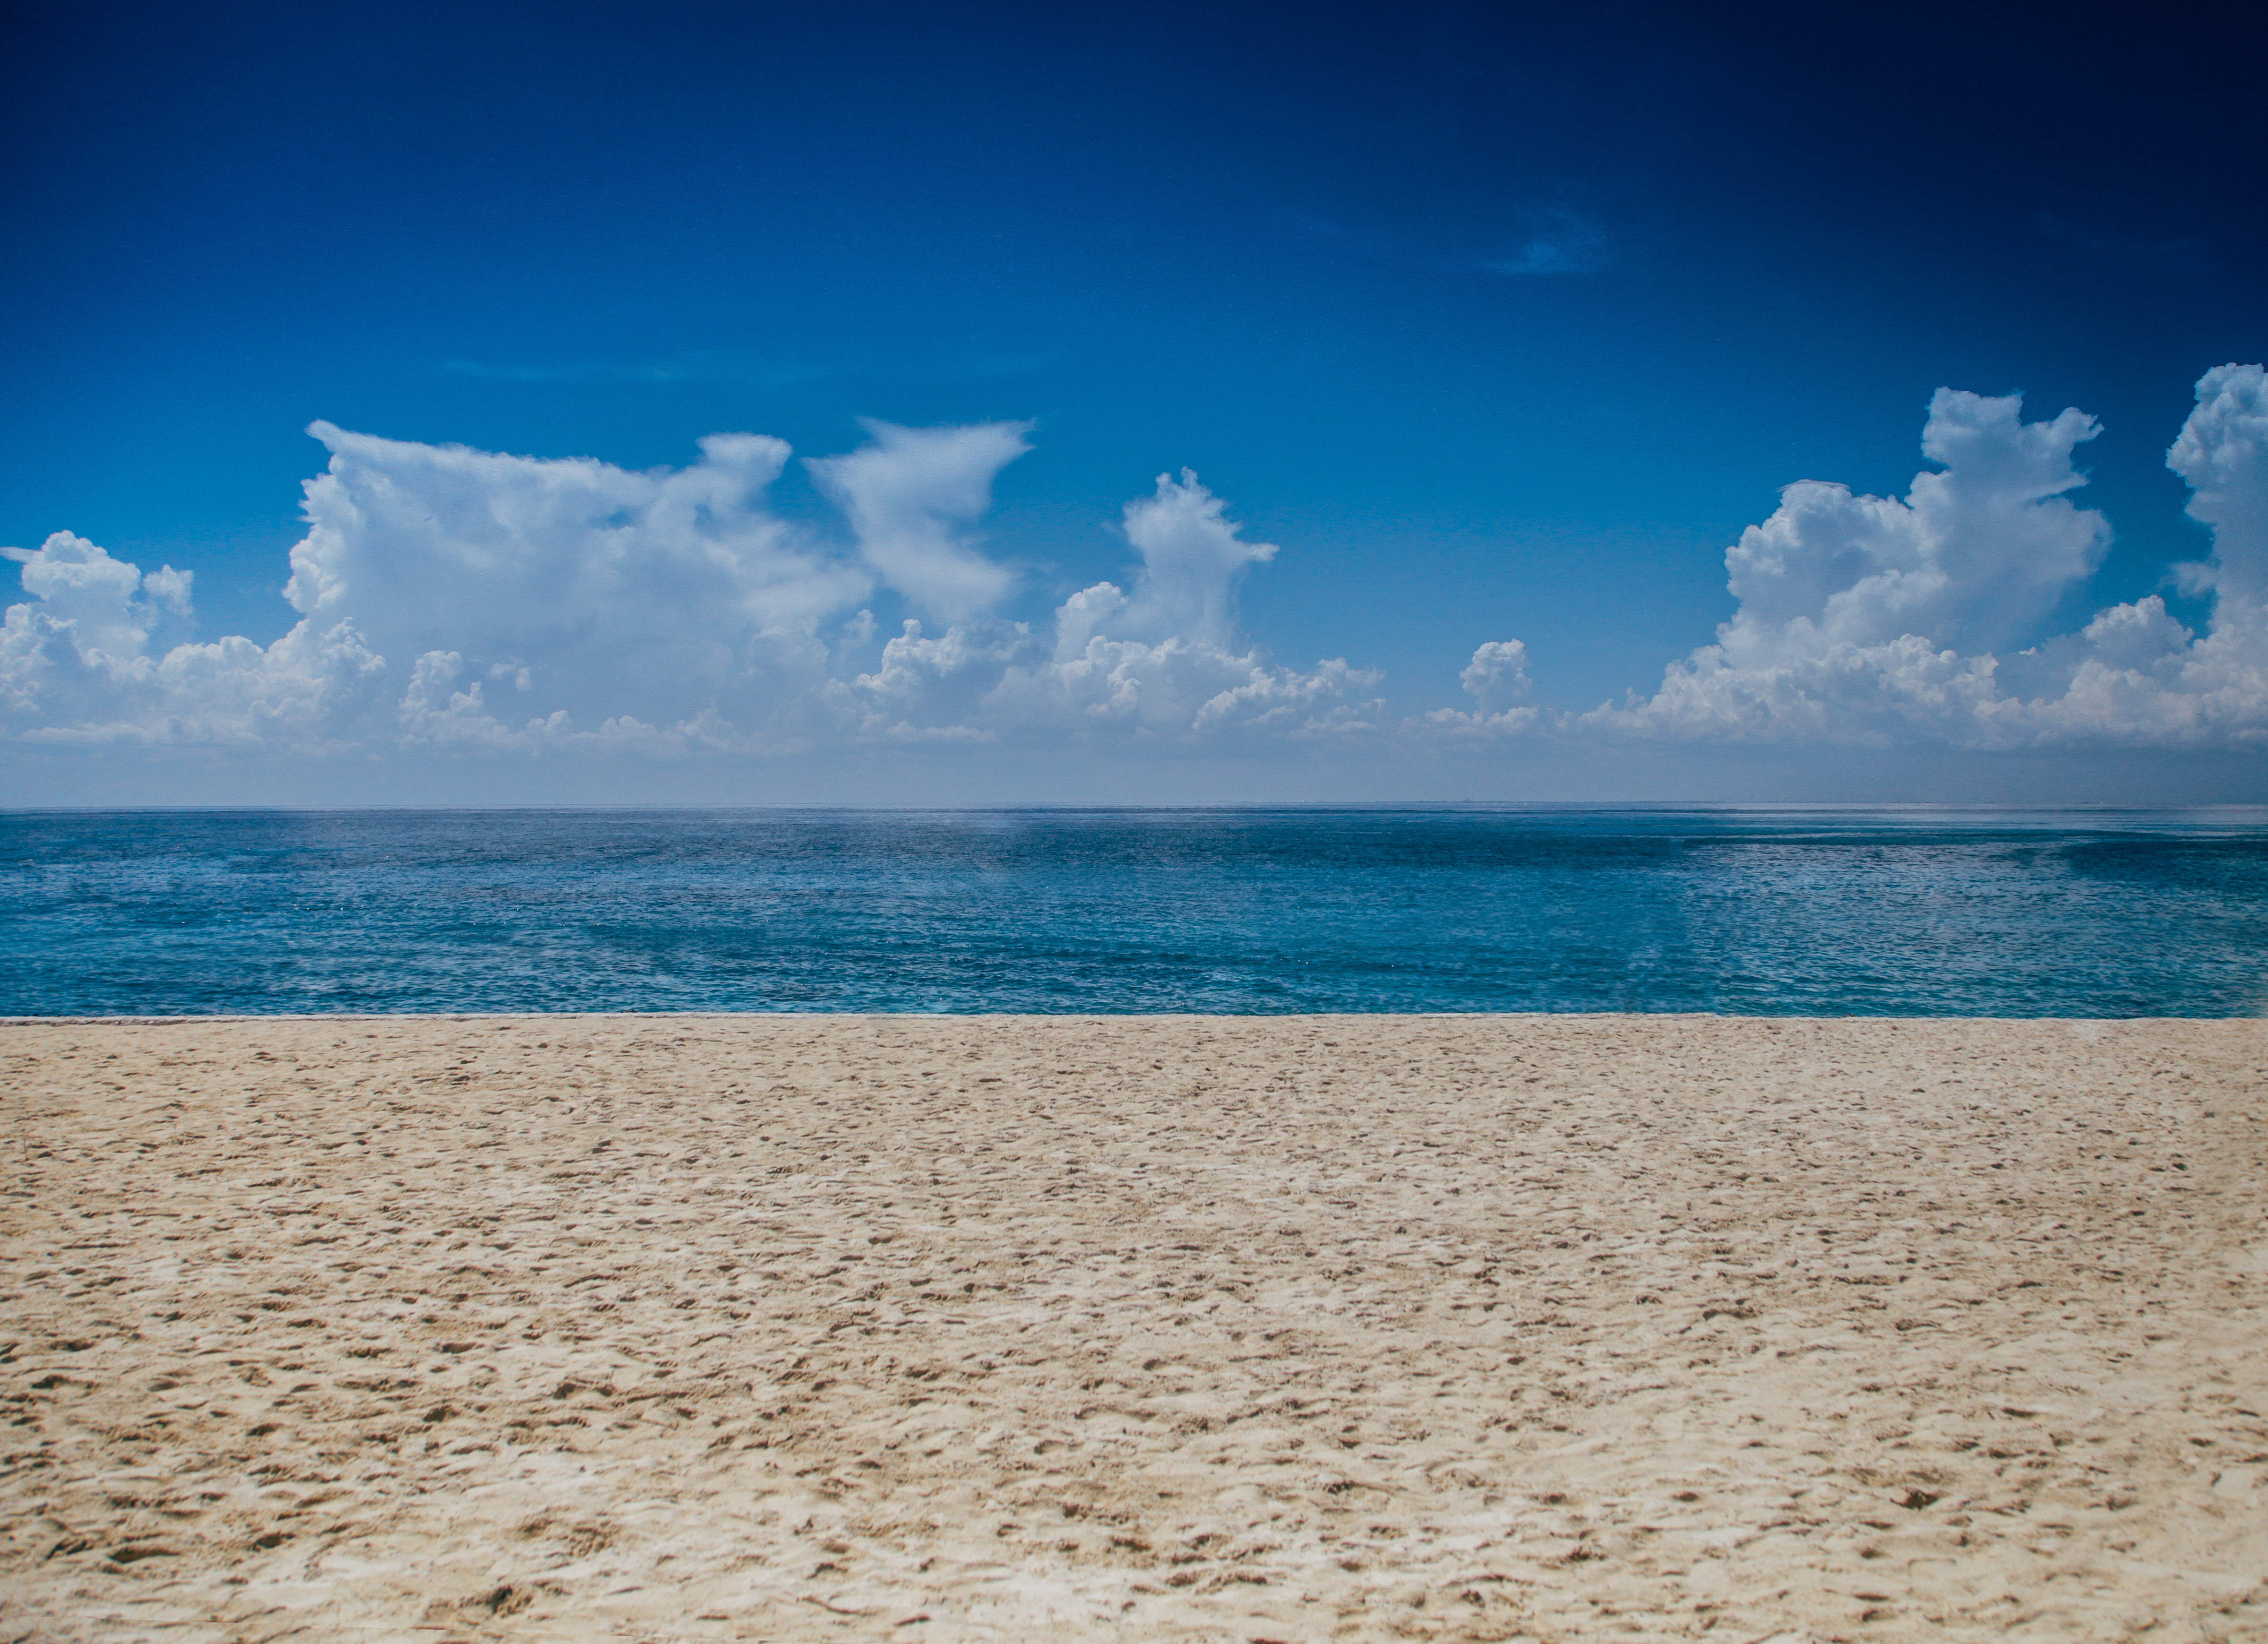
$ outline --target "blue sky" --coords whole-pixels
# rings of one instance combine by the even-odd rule
[[[783,522],[849,540],[805,459],[859,448],[863,417],[911,428],[1027,421],[1029,451],[992,474],[990,511],[955,527],[1013,575],[990,619],[1042,625],[1079,588],[1130,574],[1122,508],[1186,465],[1275,556],[1241,571],[1237,653],[1303,671],[1329,658],[1379,675],[1380,725],[1479,708],[1460,676],[1481,645],[1520,639],[1535,724],[1639,692],[1736,615],[1724,552],[1804,478],[1903,497],[1934,390],[2022,395],[2035,422],[2075,405],[2101,421],[2076,457],[2109,537],[1998,645],[2005,652],[2078,630],[2100,608],[2157,597],[2169,619],[2203,634],[2226,591],[2171,570],[2214,551],[2166,456],[2207,369],[2264,358],[2264,138],[2241,8],[2040,21],[2029,9],[1594,6],[19,6],[4,107],[9,232],[0,540],[28,552],[64,530],[139,568],[192,571],[195,600],[166,641],[278,640],[305,615],[283,598],[306,481],[328,461],[310,422],[400,442],[650,468],[695,464],[701,436],[746,430],[792,446],[767,505]],[[108,768],[127,793],[154,755],[80,735],[70,759]],[[2257,745],[2215,732],[2222,793],[2256,781]],[[915,606],[887,578],[851,601],[891,633]],[[301,759],[221,737],[199,759]],[[1191,756],[1232,789],[1254,752]],[[2032,763],[2095,757],[2069,736]]]

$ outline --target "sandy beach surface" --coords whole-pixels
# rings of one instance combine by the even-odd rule
[[[2268,1639],[2268,1025],[2255,1021],[1828,1021],[1686,1017],[772,1018],[691,1016],[4,1025],[0,1640],[2249,1640]]]

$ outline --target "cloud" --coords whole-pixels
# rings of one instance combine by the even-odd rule
[[[36,551],[9,550],[22,564],[24,586],[37,601],[10,606],[0,626],[0,730],[19,741],[67,744],[180,742],[302,747],[324,741],[328,728],[367,703],[373,675],[383,667],[348,621],[317,628],[304,622],[275,645],[263,648],[240,638],[157,650],[152,641],[190,619],[190,577],[168,566],[147,574],[70,533],[55,533]]]
[[[1933,400],[1922,449],[1944,472],[1919,474],[1904,500],[1855,496],[1840,485],[1803,481],[1785,490],[1780,508],[1727,551],[1728,587],[1741,601],[1712,645],[1670,666],[1655,694],[1561,719],[1562,734],[1687,741],[1933,742],[1976,749],[2085,743],[2141,746],[2246,746],[2268,739],[2268,653],[2260,595],[2268,557],[2268,409],[2261,366],[2227,365],[2207,373],[2169,463],[2197,488],[2190,512],[2216,530],[2216,557],[2191,582],[2215,601],[2209,632],[2193,636],[2155,595],[2102,610],[2083,630],[2003,655],[1991,648],[2020,641],[2100,560],[2110,540],[2107,522],[2062,495],[2084,483],[2072,455],[2098,428],[2075,409],[2043,423],[2022,423],[2019,396],[1992,399],[1942,388]]]
[[[442,375],[500,382],[546,385],[671,385],[683,383],[725,383],[779,394],[815,382],[845,379],[979,379],[1023,375],[1046,369],[1056,361],[1051,355],[992,351],[950,352],[893,361],[887,369],[874,364],[813,363],[769,358],[738,350],[697,350],[644,361],[578,360],[526,363],[449,359],[435,369]]]
[[[1476,698],[1483,712],[1506,712],[1528,696],[1531,689],[1524,643],[1516,640],[1506,642],[1487,642],[1476,648],[1469,663],[1460,674],[1460,682],[1468,693]]]
[[[1237,624],[1236,585],[1247,567],[1271,560],[1278,551],[1276,544],[1243,541],[1241,527],[1226,520],[1225,503],[1200,483],[1193,471],[1184,468],[1179,478],[1159,475],[1154,496],[1129,503],[1124,509],[1123,533],[1142,557],[1141,570],[1123,620],[1125,630],[1160,638],[1178,633],[1217,646],[1231,643]]]
[[[148,572],[66,531],[15,550],[26,594],[0,622],[0,740],[46,745],[202,745],[301,755],[534,761],[629,753],[683,760],[813,756],[862,748],[1020,748],[1039,763],[1068,748],[1260,752],[1305,745],[1347,760],[1431,756],[1500,759],[1517,746],[1593,748],[1742,744],[1947,748],[2248,748],[2268,745],[2268,375],[2257,365],[2209,371],[2167,461],[2193,488],[2188,511],[2213,533],[2212,556],[2179,573],[2209,617],[2193,629],[2157,594],[2105,608],[2076,631],[2040,638],[2046,619],[2102,560],[2110,527],[2073,498],[2095,421],[2076,409],[2027,423],[2020,399],[1940,390],[1922,431],[1927,468],[1896,498],[1800,480],[1725,554],[1734,610],[1710,644],[1668,665],[1654,691],[1577,713],[1538,705],[1527,645],[1513,637],[1480,644],[1457,675],[1470,705],[1390,718],[1375,671],[1335,658],[1303,668],[1278,663],[1241,631],[1241,580],[1277,557],[1191,470],[1162,476],[1123,510],[1128,571],[1019,616],[1015,573],[985,554],[980,529],[998,471],[1029,448],[1025,423],[915,429],[872,423],[865,446],[810,463],[842,526],[787,520],[767,500],[792,452],[760,434],[712,434],[687,468],[634,472],[592,458],[541,459],[394,440],[313,424],[330,460],[305,487],[306,537],[291,550],[288,595],[301,619],[276,643],[192,640],[191,578],[166,565]]]
[[[847,682],[833,693],[865,734],[899,739],[995,739],[1021,732],[1126,736],[1145,741],[1274,736],[1335,737],[1375,731],[1381,704],[1360,697],[1380,676],[1336,659],[1304,672],[1275,665],[1237,633],[1235,586],[1244,570],[1274,557],[1276,545],[1246,541],[1221,501],[1185,468],[1180,476],[1159,476],[1153,493],[1125,505],[1123,534],[1140,556],[1131,596],[1113,582],[1099,583],[1071,594],[1054,613],[1051,635],[1019,624],[961,625],[931,639],[914,621],[885,646],[880,667]]]
[[[1152,495],[1126,504],[1122,528],[1141,559],[1130,597],[1109,582],[1075,593],[1057,613],[1055,652],[1048,667],[1008,684],[1025,711],[1069,726],[1127,726],[1152,737],[1188,725],[1190,733],[1283,734],[1303,738],[1361,734],[1375,729],[1381,704],[1359,698],[1381,676],[1335,659],[1307,672],[1277,667],[1239,637],[1236,591],[1245,571],[1276,557],[1276,544],[1247,541],[1220,499],[1186,468],[1178,476],[1159,475]]]
[[[2035,225],[2041,232],[2113,262],[2164,276],[2210,273],[2216,268],[2210,243],[2183,236],[2138,236],[2093,230],[2043,210],[2034,217]]]
[[[749,434],[711,435],[700,443],[701,461],[683,469],[637,473],[590,459],[541,460],[385,439],[318,423],[309,430],[331,450],[329,470],[306,485],[308,534],[293,550],[286,595],[317,629],[347,621],[392,666],[413,671],[428,654],[456,653],[475,677],[501,669],[514,680],[511,709],[522,732],[562,712],[585,728],[625,711],[666,723],[760,706],[821,676],[827,662],[821,624],[873,590],[869,574],[771,513],[764,496],[791,454],[783,441]]]
[[[119,665],[144,652],[151,634],[170,617],[188,614],[193,576],[167,566],[144,576],[136,567],[111,558],[101,547],[66,531],[52,534],[39,550],[8,549],[6,556],[22,564],[21,579],[26,591],[39,598],[48,621],[70,627],[80,651]]]
[[[2186,512],[2214,532],[2214,557],[2199,583],[2251,621],[2268,603],[2268,376],[2260,366],[2229,365],[2207,372],[2196,387],[2197,405],[2168,454],[2168,465],[2193,489]]]
[[[1276,666],[1236,631],[1235,583],[1276,549],[1245,539],[1218,498],[1186,471],[1126,507],[1133,595],[1108,582],[1076,593],[1038,627],[995,614],[1015,579],[983,553],[976,530],[998,470],[1028,448],[1023,423],[917,430],[872,423],[868,446],[810,466],[850,525],[847,542],[780,519],[765,498],[792,453],[782,441],[751,434],[711,435],[688,468],[637,473],[592,459],[538,459],[383,439],[313,424],[331,460],[305,487],[307,534],[292,550],[287,594],[302,620],[276,645],[164,643],[190,618],[188,574],[141,570],[66,532],[17,558],[27,595],[0,627],[0,733],[52,742],[214,742],[304,751],[362,749],[507,753],[633,748],[659,753],[791,753],[835,746],[1103,735],[1163,741],[1342,733],[1375,722],[1359,696],[1377,676],[1336,660],[1307,672]],[[876,596],[894,590],[919,611],[867,666]]]
[[[1615,257],[1604,225],[1587,212],[1558,206],[1519,208],[1512,214],[1521,226],[1508,247],[1493,225],[1474,238],[1461,235],[1451,242],[1380,225],[1357,225],[1294,210],[1282,210],[1270,214],[1273,225],[1332,244],[1343,253],[1418,266],[1439,272],[1469,275],[1476,268],[1493,274],[1513,276],[1565,276],[1596,273],[1612,265]]]
[[[1554,208],[1527,210],[1528,231],[1517,250],[1485,264],[1492,272],[1509,276],[1549,276],[1598,272],[1612,262],[1603,225],[1582,212]]]
[[[1520,735],[1535,728],[1542,718],[1539,709],[1525,703],[1532,689],[1525,645],[1518,640],[1485,642],[1477,647],[1458,679],[1476,704],[1475,710],[1435,709],[1411,729],[1434,736],[1469,740]]]
[[[1942,388],[1933,398],[1922,439],[1923,453],[1947,471],[1918,475],[1905,500],[1853,495],[1843,485],[1807,481],[1786,487],[1779,509],[1760,527],[1750,527],[1727,554],[1728,587],[1742,601],[1724,644],[1746,654],[1808,650],[1820,644],[1876,645],[1914,633],[1952,645],[1991,646],[2019,636],[2051,608],[2067,586],[2092,571],[2110,545],[2110,527],[2099,513],[2075,508],[2062,494],[2086,483],[2073,463],[2074,447],[2100,432],[2095,420],[2073,409],[2045,423],[2022,424],[2021,396],[1992,398]]]
[[[871,419],[864,424],[873,443],[846,456],[809,461],[806,464],[819,485],[847,513],[865,561],[889,584],[932,616],[950,623],[985,614],[1005,596],[1013,580],[1008,570],[983,557],[968,527],[990,508],[991,482],[1000,468],[1027,451],[1028,423],[994,423],[958,427],[911,429]]]
[[[730,383],[776,393],[839,375],[837,367],[768,360],[736,352],[697,350],[644,362],[570,361],[548,364],[503,364],[462,359],[448,360],[440,368],[442,374],[484,380],[534,384],[666,385],[679,383]]]

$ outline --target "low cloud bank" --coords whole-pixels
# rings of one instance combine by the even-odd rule
[[[2104,609],[2078,632],[2013,651],[2102,562],[2109,522],[2075,502],[2078,452],[2099,430],[2078,409],[2027,424],[2019,401],[1940,389],[1922,434],[1926,470],[1900,499],[1802,480],[1726,555],[1734,615],[1648,694],[1570,714],[1539,708],[1521,639],[1483,644],[1459,675],[1472,706],[1389,718],[1374,673],[1334,659],[1301,669],[1272,661],[1239,628],[1238,585],[1278,549],[1252,539],[1188,469],[1124,505],[1127,574],[1073,593],[1041,622],[1006,616],[1019,573],[986,553],[981,529],[997,475],[1028,450],[1028,424],[917,429],[871,423],[865,446],[807,466],[841,519],[833,533],[781,517],[766,500],[792,453],[763,435],[711,435],[687,468],[637,473],[590,459],[541,460],[380,439],[314,424],[330,462],[306,488],[306,537],[292,549],[287,595],[301,620],[275,644],[192,641],[190,575],[138,568],[65,531],[18,550],[26,595],[0,626],[0,735],[21,744],[195,745],[303,755],[451,750],[543,756],[571,749],[755,756],[954,743],[1250,750],[1270,746],[1417,750],[1726,744],[2246,749],[2268,741],[2268,378],[2257,365],[2208,372],[2168,461],[2193,488],[2189,512],[2213,530],[2212,557],[2178,572],[2211,616],[2193,632],[2156,595]],[[873,610],[910,613],[886,637]]]
[[[997,471],[1027,450],[1023,424],[917,430],[873,423],[866,447],[809,465],[849,527],[839,541],[778,517],[765,498],[792,455],[782,441],[747,434],[711,435],[686,469],[637,474],[590,459],[546,461],[379,439],[318,423],[309,431],[330,449],[328,470],[305,486],[308,534],[292,550],[286,594],[302,619],[275,645],[163,643],[189,616],[190,577],[168,567],[146,574],[68,532],[18,557],[30,601],[9,608],[0,638],[0,709],[9,737],[47,743],[209,743],[321,752],[358,748],[790,752],[844,742],[991,741],[1024,735],[1222,740],[1339,735],[1377,726],[1379,704],[1361,695],[1377,676],[1334,660],[1306,671],[1275,665],[1237,630],[1237,579],[1277,550],[1246,539],[1222,504],[1187,470],[1125,507],[1124,534],[1137,558],[1126,587],[1103,581],[1071,595],[1043,627],[998,616],[1015,573],[984,556],[977,532]],[[876,652],[872,604],[885,590],[916,612]]]

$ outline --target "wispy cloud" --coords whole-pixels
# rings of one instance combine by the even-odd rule
[[[1333,243],[1354,254],[1448,272],[1469,274],[1476,269],[1499,276],[1555,276],[1594,273],[1611,266],[1613,256],[1605,226],[1590,214],[1567,207],[1521,207],[1513,214],[1519,225],[1509,249],[1503,249],[1504,237],[1492,232],[1468,238],[1464,247],[1454,250],[1426,246],[1422,238],[1384,229],[1351,225],[1336,219],[1293,210],[1278,210],[1272,219],[1278,226]],[[1476,253],[1476,244],[1493,245],[1496,249]]]
[[[663,359],[640,362],[575,361],[541,363],[500,363],[464,359],[446,360],[439,368],[442,374],[489,380],[537,384],[667,384],[694,382],[734,383],[777,391],[838,375],[836,366],[766,360],[727,351],[693,351]]]
[[[1012,575],[982,552],[973,527],[990,507],[992,482],[998,470],[1028,450],[1029,423],[999,423],[916,430],[868,418],[869,445],[847,455],[806,461],[819,487],[842,508],[858,539],[862,557],[875,571],[931,616],[958,623],[987,614],[1009,592]]]
[[[752,387],[776,394],[828,380],[919,379],[970,380],[1024,375],[1048,368],[1054,358],[1045,354],[979,351],[940,356],[888,366],[841,363],[806,363],[770,359],[740,350],[693,350],[652,361],[496,362],[465,359],[445,360],[438,368],[441,374],[486,380],[534,384],[656,385],[719,383]]]
[[[2147,271],[2177,275],[2207,273],[2215,268],[2209,243],[2191,237],[2132,235],[2088,227],[2048,211],[2040,211],[2034,218],[2035,227],[2043,234],[2106,260]]]
[[[1525,233],[1515,252],[1485,262],[1491,272],[1509,276],[1546,276],[1585,274],[1601,271],[1611,264],[1612,257],[1604,227],[1595,218],[1579,211],[1556,208],[1528,208],[1521,214],[1526,218]]]
[[[1279,225],[1301,232],[1332,240],[1351,240],[1367,239],[1357,235],[1344,225],[1333,219],[1299,211],[1282,210],[1273,213],[1273,221]]]

